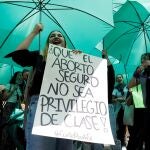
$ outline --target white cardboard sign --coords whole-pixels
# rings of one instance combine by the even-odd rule
[[[71,50],[50,44],[48,52],[47,60],[44,75],[37,108],[32,133],[34,134],[52,137],[71,139],[76,140],[97,143],[110,144],[114,144],[114,142],[110,127],[107,94],[107,64],[106,60],[93,56],[82,53],[80,54],[74,54]]]

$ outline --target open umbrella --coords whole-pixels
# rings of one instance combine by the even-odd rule
[[[116,58],[125,64],[125,66],[134,65],[138,65],[140,62],[140,55],[146,52],[150,52],[150,15],[148,11],[139,3],[135,1],[128,1],[114,14],[114,18],[115,28],[112,30],[104,37],[103,42],[103,48],[107,50],[109,54]]]
[[[7,54],[15,49],[16,47],[31,31],[36,23],[41,22],[44,26],[44,30],[36,40],[32,43],[31,48],[33,50],[41,49],[45,45],[45,41],[50,31],[55,30],[59,30],[65,34],[69,48],[78,49],[82,50],[87,53],[94,55],[99,55],[99,51],[95,49],[95,46],[113,27],[112,1],[110,0],[50,0],[0,0],[0,23],[1,21],[0,28],[0,56],[1,58]]]

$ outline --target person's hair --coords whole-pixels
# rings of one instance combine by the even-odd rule
[[[118,76],[122,76],[120,77],[124,78],[122,74],[117,74],[116,76],[116,80]]]
[[[49,37],[50,37],[52,33],[56,31],[61,33],[65,41],[65,48],[66,46],[66,39],[63,34],[59,31],[58,30],[54,30],[50,32],[47,38],[45,46],[43,52],[43,57],[46,58],[47,57],[47,53],[49,45]]]
[[[22,75],[27,72],[29,72],[29,70],[25,69],[23,69],[22,74]]]
[[[150,60],[150,53],[145,53],[141,55],[141,62],[144,60]]]
[[[18,71],[14,73],[14,74],[10,80],[10,84],[15,84],[16,83],[16,79],[18,74],[22,72]]]

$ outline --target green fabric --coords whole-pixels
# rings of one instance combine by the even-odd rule
[[[41,22],[44,26],[44,28],[40,35],[36,37],[30,46],[29,50],[41,50],[44,48],[46,40],[50,32],[54,30],[59,30],[64,34],[67,41],[67,47],[71,49],[75,49],[80,50],[86,53],[97,56],[101,56],[100,51],[95,48],[96,44],[111,30],[114,28],[113,16],[112,5],[112,0],[93,0],[95,1],[89,0],[46,0],[42,1],[36,0],[18,0],[20,1],[12,0],[0,0],[0,23],[1,21],[0,28],[0,62],[2,62],[17,65],[10,59],[3,57],[11,52],[15,50],[16,48],[25,38],[32,30],[35,24]],[[40,12],[39,8],[43,9]]]
[[[133,99],[135,107],[136,108],[145,108],[145,105],[144,104],[142,91],[141,84],[139,84],[139,85],[132,88],[131,87],[132,91]]]
[[[139,3],[135,1],[127,1],[114,15],[114,20],[115,28],[108,33],[104,38],[103,43],[104,43],[104,47],[108,52],[108,54],[116,58],[122,62],[127,66],[128,65],[138,65],[140,62],[140,55],[146,52],[150,52],[150,38],[149,40],[150,34],[150,15],[148,11]]]
[[[150,0],[112,0],[113,2],[113,9],[114,13],[118,11],[126,1],[136,1],[143,5],[150,13]]]

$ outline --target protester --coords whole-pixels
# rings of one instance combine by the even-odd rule
[[[121,145],[120,141],[118,141],[116,133],[116,119],[114,111],[114,107],[112,101],[112,93],[114,88],[115,80],[115,72],[113,66],[108,57],[107,52],[108,51],[104,50],[102,52],[102,57],[106,59],[107,60],[107,64],[108,72],[107,71],[108,77],[108,99],[109,109],[108,107],[109,111],[109,114],[111,129],[115,144],[116,145],[111,145],[110,148],[116,150],[121,150]],[[103,150],[105,149],[103,144],[92,144],[91,149],[92,150]]]
[[[113,91],[112,94],[112,100],[114,105],[114,109],[116,116],[117,132],[117,137],[121,142],[122,147],[125,146],[126,146],[125,139],[126,129],[126,125],[124,125],[123,120],[124,112],[128,91],[127,85],[125,84],[124,79],[122,74],[117,74],[116,77],[116,86],[115,86]]]
[[[131,89],[136,86],[141,85],[143,102],[144,104],[144,109],[142,105],[142,108],[135,108],[134,111],[134,125],[128,127],[130,135],[128,144],[127,149],[128,150],[137,150],[135,149],[142,150],[143,148],[143,143],[145,147],[145,150],[150,150],[150,110],[150,53],[143,53],[141,57],[141,64],[135,71],[132,78],[127,86]],[[135,100],[134,97],[131,96],[128,103],[131,103],[132,97],[133,99],[133,104],[134,102],[134,101],[138,101],[138,99]],[[139,87],[136,87],[137,91],[137,93],[139,89],[140,91]]]
[[[15,109],[16,108],[20,108],[20,103],[22,95],[20,88],[20,84],[22,83],[22,73],[20,72],[15,72],[15,73],[11,79],[8,85],[7,84],[6,103],[3,110],[3,120],[2,118],[3,126],[2,137],[3,145],[3,149],[7,150],[12,149],[10,150],[14,150],[19,146],[16,140],[16,135],[15,137],[16,132],[15,127],[13,123],[10,123],[10,117]]]
[[[12,56],[13,60],[19,64],[23,66],[32,66],[33,68],[32,76],[30,77],[31,81],[29,85],[29,89],[30,101],[28,114],[26,126],[26,150],[51,150],[49,149],[56,150],[72,150],[73,148],[73,141],[71,140],[55,138],[42,136],[36,135],[31,134],[34,120],[35,114],[36,109],[42,81],[46,62],[48,50],[49,43],[60,46],[65,48],[66,46],[66,42],[65,38],[60,31],[52,31],[49,35],[46,41],[46,44],[43,51],[38,51],[30,52],[28,49],[31,43],[37,34],[39,34],[43,29],[43,28],[42,24],[36,24],[33,30],[29,35],[18,47],[16,52],[10,54],[9,56]]]

